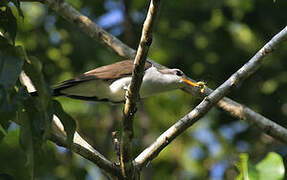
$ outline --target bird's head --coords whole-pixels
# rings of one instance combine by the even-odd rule
[[[188,86],[199,87],[201,86],[195,82],[191,81],[181,70],[177,69],[164,69],[160,70],[161,73],[166,75],[166,77],[167,75],[170,82],[171,83],[179,84],[180,85],[184,87],[184,86]]]

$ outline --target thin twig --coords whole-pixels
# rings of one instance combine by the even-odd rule
[[[99,167],[112,176],[121,177],[120,169],[96,150],[87,142],[76,132],[75,132],[73,141],[72,146],[72,151],[78,154],[94,163]],[[53,115],[53,120],[51,126],[51,135],[50,140],[60,146],[67,147],[67,142],[66,138],[67,138],[65,130],[63,125],[59,119],[56,115]],[[32,92],[36,90],[30,78],[23,72],[22,72],[20,76],[21,83],[25,86],[27,87],[28,92]]]
[[[260,50],[243,66],[236,72],[226,81],[210,94],[209,96],[205,97],[203,101],[195,108],[167,130],[151,145],[147,148],[134,160],[134,164],[140,168],[144,166],[158,155],[164,147],[165,147],[175,138],[179,135],[185,130],[196,122],[208,112],[213,106],[216,103],[227,94],[229,90],[237,85],[252,74],[261,66],[263,58],[268,54],[272,52],[277,46],[287,39],[287,26],[283,30],[276,35]]]
[[[126,100],[124,109],[123,114],[123,122],[122,120],[123,129],[121,141],[121,149],[120,153],[121,165],[122,173],[124,177],[131,178],[135,176],[133,176],[132,159],[131,157],[132,153],[132,148],[131,144],[133,136],[133,123],[134,115],[136,111],[136,104],[139,99],[139,92],[143,77],[144,73],[144,69],[149,48],[152,42],[152,32],[155,22],[157,16],[159,11],[160,0],[151,0],[148,12],[143,26],[141,38],[138,48],[136,56],[134,62],[134,67],[132,75],[131,83],[127,91],[126,96]]]

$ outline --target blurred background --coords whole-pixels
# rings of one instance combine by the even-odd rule
[[[183,0],[178,2],[172,1],[162,1],[159,17],[154,32],[154,40],[149,52],[149,57],[159,63],[168,67],[181,69],[194,80],[206,82],[209,87],[215,88],[223,82],[246,62],[267,42],[286,25],[287,19],[286,13],[287,1],[281,0],[223,0],[214,1],[190,0]],[[286,161],[287,146],[273,138],[266,135],[253,125],[235,118],[214,107],[207,115],[172,142],[143,172],[142,179],[210,179],[214,180],[227,179],[234,179],[238,172],[234,165],[238,160],[239,154],[243,152],[248,153],[250,158],[254,162],[258,162],[269,152],[273,151],[279,153]],[[42,4],[25,2],[20,4],[24,14],[24,20],[20,16],[18,21],[19,31],[16,38],[16,45],[21,45],[26,49],[28,56],[36,58],[42,62],[44,75],[49,85],[77,76],[84,72],[100,66],[116,62],[124,59],[118,56],[99,43],[95,41]],[[268,118],[285,127],[287,126],[287,43],[266,58],[263,65],[257,73],[241,84],[228,95],[232,99],[249,107]],[[137,48],[141,32],[141,28],[149,5],[148,1],[132,0],[68,0],[70,4],[82,13],[90,18],[100,26],[133,48]],[[135,122],[134,157],[151,143],[164,131],[196,106],[200,100],[178,90],[146,99],[140,103]],[[107,157],[114,161],[118,161],[112,142],[112,131],[120,131],[123,105],[111,105],[107,103],[88,102],[66,98],[57,98],[64,108],[77,122],[77,128],[81,135],[99,151]],[[43,152],[36,168],[36,179],[83,179],[88,180],[105,178],[101,171],[92,163],[73,153],[52,143],[48,142],[43,148]],[[24,153],[19,146],[19,128],[13,123],[9,128],[9,132],[0,143],[0,171],[13,175],[17,179],[27,179],[28,175],[25,166],[25,158]]]

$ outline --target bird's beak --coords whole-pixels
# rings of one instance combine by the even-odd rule
[[[198,87],[200,87],[200,85],[196,84],[198,83],[193,82],[190,80],[184,77],[182,78],[185,83],[191,86]]]

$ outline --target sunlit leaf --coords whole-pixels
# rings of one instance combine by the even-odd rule
[[[7,132],[6,131],[0,123],[0,141],[1,141],[3,137],[7,135]],[[1,179],[1,178],[0,177],[0,179]]]
[[[5,135],[7,135],[7,133],[5,129],[3,128],[1,124],[0,125],[0,132]]]
[[[259,171],[260,175],[260,180],[280,180],[284,178],[285,169],[284,166],[283,160],[281,156],[274,152],[270,152],[265,158],[256,165],[256,169]]]
[[[236,180],[259,180],[259,176],[257,171],[255,167],[249,162],[248,158],[248,154],[243,153],[239,155],[240,161],[240,162],[236,164],[237,169],[239,170],[239,174],[236,178]]]
[[[23,13],[20,7],[20,0],[13,0],[10,2],[14,2],[13,3],[16,7],[19,14],[23,19],[24,17]]]

